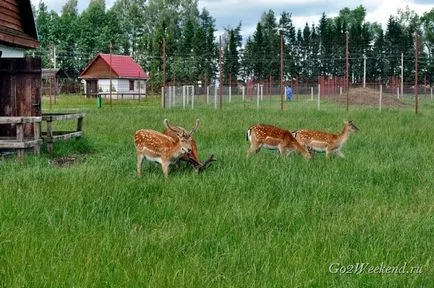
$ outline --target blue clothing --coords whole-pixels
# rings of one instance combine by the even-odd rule
[[[293,95],[293,92],[291,87],[289,86],[287,87],[286,88],[286,94],[287,100],[291,100]]]

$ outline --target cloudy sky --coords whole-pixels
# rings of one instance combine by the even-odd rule
[[[199,0],[199,9],[206,8],[216,20],[216,28],[220,30],[225,27],[236,27],[241,21],[243,36],[252,34],[262,14],[270,9],[275,12],[276,17],[284,11],[292,13],[292,20],[297,28],[303,28],[306,22],[310,24],[317,23],[324,11],[328,17],[336,16],[339,10],[345,7],[354,8],[362,4],[367,9],[367,21],[381,23],[384,29],[390,14],[396,15],[396,11],[400,8],[404,9],[407,6],[421,15],[425,12],[434,8],[434,0],[343,0],[339,1],[325,0]],[[50,10],[52,9],[59,13],[66,0],[44,0]],[[78,7],[80,11],[87,7],[89,0],[78,0]],[[115,0],[106,0],[107,7],[111,7]],[[30,0],[36,5],[41,0]]]

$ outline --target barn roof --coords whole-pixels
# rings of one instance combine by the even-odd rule
[[[93,59],[83,71],[78,78],[88,79],[107,78],[109,74],[107,70],[110,69],[111,64],[111,71],[114,77],[118,78],[137,79],[149,79],[149,73],[145,72],[140,65],[135,62],[132,57],[123,55],[116,55],[104,54],[100,53]],[[101,61],[105,64],[103,68],[101,65]]]
[[[44,68],[42,69],[42,73],[41,75],[42,79],[55,78],[66,78],[68,77],[64,70],[60,68]]]
[[[38,37],[30,0],[2,0],[0,3],[0,44],[25,48],[35,48],[39,47]]]

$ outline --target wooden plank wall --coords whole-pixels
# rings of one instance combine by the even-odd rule
[[[0,116],[41,116],[41,63],[40,59],[34,58],[0,58]],[[0,136],[15,136],[14,128],[2,125],[0,128]],[[25,136],[33,135],[31,125],[26,125],[25,130]]]
[[[17,0],[4,0],[0,1],[0,26],[6,27],[15,30],[19,31],[24,33],[24,28],[22,22],[23,22],[21,18]]]

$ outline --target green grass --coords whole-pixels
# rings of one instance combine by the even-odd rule
[[[434,104],[429,101],[421,101],[421,114],[415,115],[413,109],[375,109],[351,107],[348,114],[343,106],[321,105],[321,111],[316,111],[316,104],[300,100],[286,103],[284,112],[278,111],[280,103],[266,99],[262,108],[257,112],[255,102],[226,104],[221,112],[209,108],[161,110],[156,98],[138,102],[113,102],[112,112],[106,100],[102,110],[97,110],[94,99],[61,96],[52,111],[86,111],[84,123],[85,136],[82,140],[56,143],[52,156],[44,148],[40,158],[27,153],[24,164],[17,163],[14,157],[0,162],[0,287],[434,287],[433,253],[434,249],[434,155],[433,142]],[[162,129],[165,115],[173,123],[191,127],[198,116],[203,122],[195,137],[198,142],[200,158],[204,159],[213,153],[219,160],[203,174],[195,174],[185,165],[172,169],[168,179],[164,179],[160,165],[144,161],[142,178],[136,176],[134,147],[132,141],[134,131],[141,128]],[[327,160],[324,154],[318,154],[309,162],[296,153],[282,159],[274,151],[264,151],[247,158],[246,128],[258,122],[278,125],[288,129],[309,128],[338,132],[342,129],[344,119],[352,119],[362,131],[352,135],[343,150],[347,158]],[[363,262],[378,266],[422,266],[422,273],[390,274],[367,273],[353,274],[329,273],[329,266],[334,263],[349,265]],[[53,165],[55,158],[70,155],[79,158],[76,163],[66,168]],[[73,125],[69,123],[58,123],[56,127]],[[48,111],[49,105],[45,100],[43,110]]]

